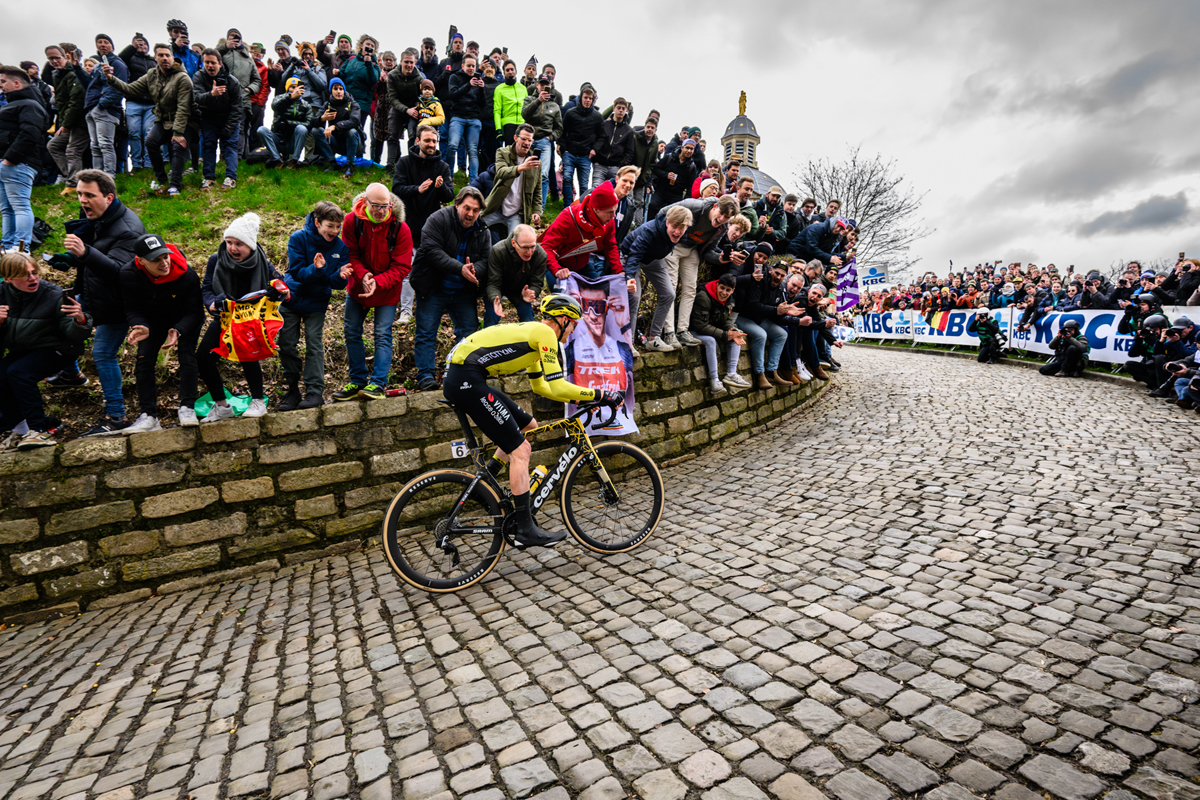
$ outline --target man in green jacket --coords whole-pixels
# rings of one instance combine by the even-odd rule
[[[109,84],[126,97],[149,96],[154,103],[155,122],[145,140],[156,178],[151,184],[151,191],[161,191],[168,182],[161,151],[162,146],[171,142],[171,170],[167,195],[173,197],[179,194],[190,142],[197,138],[198,117],[193,108],[193,85],[182,65],[176,62],[170,46],[156,43],[154,51],[156,67],[130,85],[115,77],[111,66],[103,65],[104,74]]]
[[[90,148],[90,141],[83,109],[86,92],[86,87],[79,83],[73,69],[73,64],[77,59],[74,46],[65,44],[45,47],[45,53],[52,68],[57,111],[55,135],[46,147],[65,181],[62,196],[73,196],[76,184],[74,175],[83,168],[83,158]]]
[[[540,188],[542,172],[541,161],[537,155],[531,152],[534,139],[534,128],[528,124],[521,124],[517,129],[516,137],[512,146],[500,148],[497,152],[495,180],[483,210],[483,222],[490,228],[502,228],[505,236],[511,235],[515,228],[522,223],[536,227],[540,225],[543,206]]]
[[[504,80],[496,87],[493,98],[495,130],[503,136],[503,145],[508,146],[513,143],[517,126],[523,122],[522,110],[529,93],[526,88],[516,80],[517,70],[515,63],[511,60],[506,60],[503,65]]]

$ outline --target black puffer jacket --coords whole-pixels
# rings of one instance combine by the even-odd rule
[[[192,75],[193,95],[193,104],[200,112],[201,119],[205,124],[221,123],[224,136],[232,136],[240,127],[243,114],[242,87],[238,79],[223,66],[217,76],[210,76],[203,68]],[[218,95],[211,93],[219,80],[225,81],[225,93]]]
[[[482,79],[482,75],[468,76],[465,72],[459,71],[451,75],[448,82],[448,97],[450,101],[449,113],[451,117],[459,117],[469,119],[480,119],[485,105],[484,88],[472,86],[471,81],[476,77]]]
[[[578,157],[587,158],[590,152],[595,148],[604,120],[594,107],[585,108],[581,105],[577,105],[563,114],[563,135],[559,144],[564,152]]]
[[[479,218],[471,228],[464,228],[458,218],[456,206],[448,206],[439,210],[429,217],[422,230],[422,242],[414,257],[410,280],[419,300],[427,298],[447,279],[460,279],[463,263],[456,260],[462,244],[466,239],[466,254],[474,266],[479,285],[463,280],[463,291],[470,296],[479,296],[481,288],[487,285],[487,263],[492,245],[490,232]]]
[[[151,52],[140,53],[132,43],[123,49],[118,55],[126,64],[129,71],[129,83],[132,83],[142,77],[150,71],[156,68],[156,63]],[[126,98],[131,101],[149,105],[154,102],[147,94],[139,98]]]
[[[79,259],[74,291],[96,324],[127,324],[123,305],[120,272],[126,266],[133,263],[135,242],[146,233],[144,226],[138,215],[115,198],[100,219],[89,222],[81,216],[82,225],[72,231],[86,244],[84,255]]]
[[[449,165],[438,155],[428,159],[422,155],[418,146],[414,145],[410,149],[408,155],[398,159],[391,191],[403,202],[407,221],[412,236],[414,250],[420,245],[422,228],[429,217],[454,198],[454,187]],[[444,180],[441,187],[431,186],[424,193],[420,192],[420,186],[426,180],[435,180],[440,176]]]
[[[38,170],[42,164],[41,153],[44,149],[44,137],[49,125],[49,116],[37,89],[31,86],[7,93],[8,104],[0,108],[0,157],[9,163],[26,165]]]
[[[8,306],[8,317],[0,326],[0,356],[23,354],[42,349],[51,348],[65,355],[78,356],[84,352],[86,339],[91,335],[92,320],[85,310],[86,324],[80,325],[71,317],[63,314],[61,310],[65,292],[58,286],[48,281],[41,281],[37,290],[31,293],[22,291],[5,282],[0,284],[0,305]]]

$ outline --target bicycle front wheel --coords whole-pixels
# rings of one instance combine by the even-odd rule
[[[647,453],[634,445],[619,441],[610,441],[595,445],[595,451],[610,481],[605,482],[586,454],[582,454],[572,462],[564,476],[560,502],[564,520],[570,532],[579,543],[595,552],[606,553],[625,552],[638,546],[652,534],[660,521],[664,505],[664,489],[661,475],[655,463]]]
[[[494,568],[504,547],[502,531],[503,513],[496,492],[484,482],[477,483],[451,522],[451,513],[475,476],[459,470],[441,469],[423,474],[404,486],[390,504],[383,525],[383,547],[390,565],[403,580],[420,589],[438,593],[457,591],[477,583]]]

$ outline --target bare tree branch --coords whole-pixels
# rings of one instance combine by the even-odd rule
[[[919,193],[905,184],[905,178],[899,174],[894,160],[884,160],[881,155],[863,156],[860,145],[850,148],[846,159],[836,163],[827,159],[809,160],[796,175],[796,180],[806,193],[822,204],[834,199],[841,200],[841,214],[856,221],[859,231],[858,263],[878,267],[896,278],[920,261],[909,254],[912,245],[935,230],[923,227],[917,217],[926,193]]]

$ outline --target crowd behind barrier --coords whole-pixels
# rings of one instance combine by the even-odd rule
[[[1200,382],[1196,367],[1197,332],[1188,307],[1200,305],[1200,261],[1181,256],[1172,269],[1159,272],[1143,269],[1139,262],[1128,262],[1112,280],[1097,271],[1059,274],[1058,267],[995,263],[941,278],[927,273],[919,283],[866,291],[854,309],[855,338],[911,341],[917,343],[978,347],[980,363],[994,363],[1008,351],[1049,356],[1041,374],[1068,377],[1078,376],[1092,361],[1117,366],[1136,380],[1147,385],[1150,397],[1167,400],[1184,409],[1200,409]]]
[[[137,32],[121,51],[108,34],[96,34],[93,57],[68,41],[45,46],[45,62],[0,67],[0,206],[3,212],[0,300],[0,450],[52,446],[63,421],[47,414],[42,392],[89,385],[78,360],[89,348],[104,399],[104,411],[84,436],[120,435],[161,429],[155,366],[163,349],[177,351],[180,426],[268,413],[261,353],[280,354],[284,382],[280,411],[326,403],[324,323],[336,296],[342,319],[351,380],[328,399],[381,399],[389,393],[396,325],[413,324],[418,390],[440,390],[435,341],[443,318],[450,317],[456,342],[480,327],[500,322],[507,300],[519,320],[531,319],[537,298],[571,276],[586,282],[620,275],[629,295],[624,332],[632,352],[702,347],[712,395],[805,383],[838,369],[833,290],[843,259],[852,260],[859,232],[836,199],[800,198],[774,186],[759,198],[738,157],[707,161],[699,127],[683,126],[666,142],[657,137],[660,115],[654,110],[634,129],[632,103],[618,96],[601,112],[597,88],[587,81],[565,101],[555,86],[556,69],[530,56],[522,72],[501,46],[486,53],[452,27],[444,58],[432,36],[396,55],[372,36],[328,35],[310,42],[283,36],[269,50],[232,27],[213,49],[191,41],[185,23],[172,19],[162,42]],[[184,253],[161,231],[147,231],[139,216],[116,195],[115,173],[151,169],[156,202],[172,202],[189,171],[202,172],[201,190],[237,190],[239,162],[275,169],[334,169],[353,180],[356,167],[386,166],[392,185],[372,181],[346,211],[328,200],[316,204],[289,239],[286,267],[272,263],[258,245],[259,217],[251,212],[231,221],[215,254]],[[79,218],[68,222],[63,252],[46,258],[74,278],[72,287],[59,287],[41,277],[30,197],[32,185],[54,183],[80,202]],[[137,419],[127,416],[119,355],[124,345],[137,346]],[[230,397],[222,360],[238,361],[250,398]],[[548,195],[560,192],[568,206],[546,227],[542,219]],[[737,374],[742,346],[748,348],[751,376]],[[654,286],[654,302],[641,309],[644,282]],[[470,183],[454,192],[455,166]],[[371,358],[363,333],[372,318]]]

